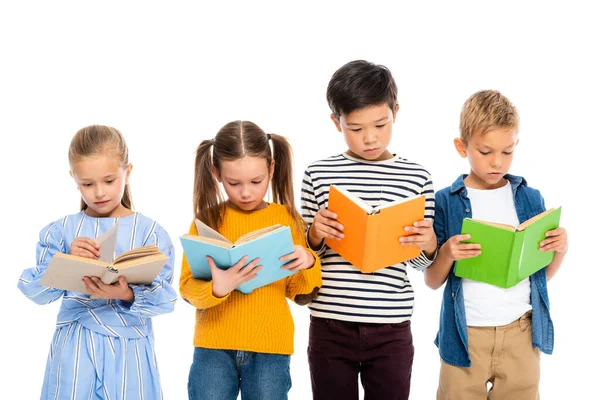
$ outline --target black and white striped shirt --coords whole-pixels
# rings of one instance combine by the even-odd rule
[[[311,314],[317,317],[349,321],[371,323],[399,323],[411,318],[414,301],[414,294],[406,272],[406,265],[410,264],[419,271],[427,268],[432,262],[421,252],[420,256],[405,263],[396,264],[369,274],[364,274],[326,245],[318,251],[322,265],[323,284],[317,296],[309,305]],[[394,155],[392,159],[381,161],[370,161],[357,159],[343,153],[311,164],[306,170],[303,178],[301,203],[303,217],[310,227],[319,208],[328,207],[329,186],[334,184],[352,192],[372,206],[423,193],[426,197],[425,219],[433,220],[434,212],[434,192],[430,174],[420,165]]]

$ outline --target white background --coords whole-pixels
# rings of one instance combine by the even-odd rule
[[[594,396],[599,352],[596,330],[591,328],[598,316],[597,198],[590,193],[598,188],[599,80],[597,13],[584,3],[476,2],[409,2],[318,2],[200,5],[190,2],[22,2],[0,5],[0,143],[2,220],[0,233],[3,252],[1,288],[3,299],[0,359],[1,399],[38,399],[59,303],[38,307],[16,290],[17,280],[23,269],[33,266],[38,231],[49,222],[78,211],[78,192],[68,173],[67,149],[72,136],[79,128],[91,124],[107,124],[122,130],[128,142],[134,167],[131,181],[135,208],[160,222],[170,234],[178,252],[174,285],[178,286],[181,252],[178,236],[186,232],[192,217],[193,158],[196,146],[230,120],[250,119],[268,131],[286,135],[294,146],[297,190],[305,167],[312,161],[345,151],[343,139],[331,122],[324,94],[331,74],[347,61],[362,58],[389,66],[398,83],[400,108],[390,150],[423,164],[432,173],[436,190],[451,184],[459,173],[468,172],[468,165],[453,149],[461,106],[470,94],[484,88],[499,89],[517,105],[523,121],[512,173],[523,175],[545,195],[547,207],[563,205],[562,225],[569,231],[570,251],[562,269],[549,286],[555,330],[555,353],[542,358],[541,394],[544,399],[587,399]],[[192,356],[194,309],[179,299],[174,313],[155,318],[156,343],[165,399],[186,399],[187,376]],[[433,340],[436,333],[442,289],[433,292],[424,286],[421,272],[409,271],[416,293],[413,331],[416,354],[413,370],[411,399],[434,399],[438,378],[439,360]],[[292,359],[293,386],[289,399],[310,399],[310,381],[306,357],[308,309],[292,306],[296,327],[296,351]]]

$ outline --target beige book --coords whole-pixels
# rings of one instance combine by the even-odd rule
[[[150,285],[167,262],[169,258],[157,248],[156,244],[130,250],[113,259],[118,229],[118,223],[108,231],[94,240],[100,244],[100,256],[98,260],[61,253],[54,254],[41,280],[41,285],[79,293],[89,294],[82,280],[86,276],[90,277],[94,276],[100,278],[104,284],[111,284],[116,282],[120,276],[124,276],[128,284]]]

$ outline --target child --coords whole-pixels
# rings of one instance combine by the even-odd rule
[[[133,210],[128,182],[132,166],[128,160],[128,148],[119,130],[105,126],[89,126],[78,131],[73,138],[69,150],[70,172],[81,194],[81,211],[51,223],[42,230],[37,248],[37,266],[24,270],[17,286],[27,297],[39,304],[47,304],[62,298],[62,302],[46,368],[41,399],[162,399],[160,380],[156,363],[151,317],[173,311],[176,295],[172,286],[174,252],[169,236],[156,222]],[[41,286],[40,281],[52,257],[59,252],[95,259],[99,257],[99,245],[92,240],[113,226],[118,220],[119,228],[116,255],[133,248],[154,244],[170,258],[151,286],[128,285],[124,278],[112,285],[106,285],[95,277],[84,277],[84,284],[93,296]]]
[[[299,272],[287,278],[257,289],[247,295],[233,289],[254,277],[260,266],[260,259],[248,260],[246,256],[226,271],[218,269],[211,258],[207,257],[212,272],[212,281],[194,280],[184,254],[180,284],[181,296],[197,309],[194,342],[195,350],[188,383],[189,399],[236,399],[240,390],[243,399],[286,399],[291,383],[289,367],[293,346],[294,325],[286,297],[305,305],[321,285],[320,260],[306,248],[302,221],[294,205],[291,147],[282,136],[266,133],[254,123],[246,121],[234,121],[223,126],[214,139],[203,141],[197,149],[194,190],[195,217],[215,229],[232,242],[245,233],[276,224],[290,225],[296,251],[282,257],[281,261],[292,261],[283,268]],[[271,183],[274,203],[263,201]],[[228,198],[227,202],[223,200],[218,183],[222,183]],[[191,223],[190,234],[197,234],[195,224]]]
[[[322,259],[323,286],[317,297],[309,306],[311,313],[308,353],[314,399],[359,399],[357,378],[360,373],[366,399],[408,399],[414,351],[410,326],[414,295],[405,269],[409,263],[416,269],[427,269],[435,253],[437,244],[432,225],[434,206],[434,193],[430,175],[422,166],[393,154],[387,149],[398,109],[396,84],[389,70],[383,66],[360,60],[344,65],[334,73],[328,85],[327,98],[332,112],[331,117],[338,131],[343,133],[348,148],[347,152],[310,164],[305,173],[302,194],[302,213],[310,227],[307,235],[310,245]],[[324,245],[324,238],[342,239],[344,231],[335,214],[327,210],[330,184],[339,185],[358,195],[373,206],[418,194],[426,194],[426,219],[408,227],[398,226],[399,234],[403,229],[417,234],[400,240],[401,243],[416,245],[422,249],[420,256],[407,263],[399,263],[370,274],[363,274],[333,250]]]
[[[460,157],[468,158],[471,169],[469,175],[462,175],[450,186],[436,193],[436,216],[434,226],[440,247],[437,259],[425,272],[426,285],[436,290],[447,280],[443,296],[439,330],[436,340],[442,360],[437,399],[539,399],[540,351],[550,354],[553,348],[553,326],[550,316],[546,281],[556,273],[562,262],[567,248],[567,235],[564,227],[549,231],[540,245],[541,251],[555,251],[553,261],[545,268],[511,288],[507,289],[456,277],[452,268],[456,260],[474,257],[481,253],[480,245],[460,243],[470,235],[461,235],[462,219],[468,217],[515,226],[545,210],[544,201],[539,191],[529,187],[523,178],[508,174],[518,140],[519,117],[516,110],[509,100],[497,91],[486,90],[475,93],[465,102],[460,119],[460,138],[453,140]],[[488,382],[492,384],[491,392],[487,390]]]

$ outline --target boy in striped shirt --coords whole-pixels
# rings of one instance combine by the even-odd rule
[[[414,351],[410,326],[414,297],[406,271],[408,263],[420,271],[427,268],[436,254],[437,242],[432,225],[434,213],[434,193],[430,175],[422,166],[393,154],[387,149],[398,109],[396,83],[387,67],[360,60],[347,63],[335,72],[328,85],[327,98],[332,112],[331,117],[338,131],[342,132],[348,148],[345,152],[311,164],[305,172],[302,188],[302,213],[309,227],[307,236],[310,246],[319,254],[322,264],[323,285],[318,295],[310,304],[311,317],[308,354],[314,399],[358,399],[358,375],[360,374],[366,399],[408,399]],[[323,243],[325,238],[341,239],[344,231],[335,214],[327,209],[330,184],[335,184],[357,195],[372,206],[419,194],[426,195],[425,219],[407,227],[397,227],[416,234],[399,240],[405,244],[416,245],[422,249],[421,254],[410,262],[396,264],[369,274],[363,274],[342,257]]]

